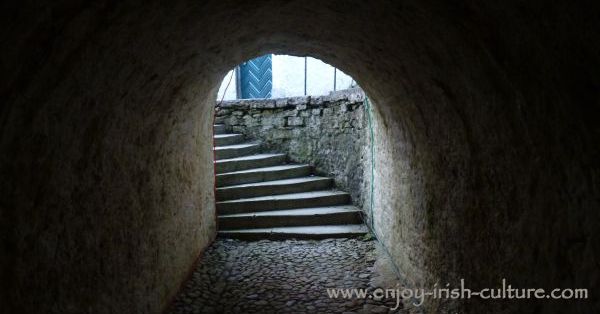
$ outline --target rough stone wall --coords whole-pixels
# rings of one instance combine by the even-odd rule
[[[213,211],[211,134],[212,114],[217,86],[229,69],[247,59],[267,53],[311,55],[337,67],[355,78],[374,103],[376,149],[374,226],[407,281],[427,287],[464,277],[472,288],[494,287],[504,276],[520,287],[588,287],[592,296],[589,301],[523,302],[472,300],[447,304],[431,299],[426,306],[432,314],[450,307],[468,313],[599,313],[600,207],[600,138],[598,108],[600,104],[600,11],[596,2],[493,0],[440,1],[436,0],[372,1],[345,0],[163,1],[58,0],[51,2],[3,2],[0,96],[0,186],[1,194],[0,308],[19,313],[158,313],[176,289],[191,262],[213,234]]]
[[[364,102],[364,93],[359,89],[334,92],[328,96],[313,97],[309,96],[274,99],[231,100],[218,103],[216,107],[216,121],[225,124],[230,131],[243,134],[249,140],[256,140],[260,142],[264,151],[286,153],[291,162],[311,164],[317,174],[333,177],[337,187],[351,194],[353,203],[362,208],[369,191],[362,178],[370,173],[369,163],[371,158],[369,147],[368,119]]]

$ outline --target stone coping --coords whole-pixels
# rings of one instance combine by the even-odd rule
[[[268,99],[247,99],[229,100],[217,103],[216,107],[224,109],[246,108],[255,109],[269,109],[294,107],[302,105],[308,107],[325,106],[328,104],[342,101],[351,104],[364,102],[365,94],[363,90],[359,88],[352,88],[354,89],[349,89],[332,92],[328,95],[316,96],[303,96]]]

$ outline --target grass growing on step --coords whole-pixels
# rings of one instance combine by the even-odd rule
[[[362,236],[361,239],[365,241],[370,241],[375,239],[374,235],[370,232],[368,232]]]

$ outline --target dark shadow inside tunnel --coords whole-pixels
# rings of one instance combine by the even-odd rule
[[[600,73],[597,8],[559,0],[545,5],[515,1],[448,3],[433,1],[257,1],[200,1],[94,3],[66,0],[42,7],[32,3],[7,6],[2,65],[6,74],[1,86],[0,187],[5,196],[2,201],[2,303],[9,312],[92,313],[128,312],[153,313],[165,307],[192,264],[216,235],[212,135],[214,102],[220,80],[237,63],[271,52],[313,56],[344,70],[358,81],[373,103],[375,150],[373,221],[376,232],[409,286],[429,287],[438,282],[456,283],[463,277],[473,289],[496,286],[501,278],[510,277],[513,283],[533,287],[598,287],[598,144],[597,108]],[[597,297],[584,302],[431,301],[424,306],[430,311],[447,308],[472,312],[597,313]]]

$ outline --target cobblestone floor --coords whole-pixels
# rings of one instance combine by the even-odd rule
[[[178,296],[171,308],[171,313],[393,313],[390,309],[395,306],[395,300],[389,299],[385,300],[328,298],[327,288],[369,288],[373,272],[376,256],[375,241],[356,239],[331,239],[319,241],[268,241],[248,242],[226,239],[217,239],[206,251],[192,276]]]

